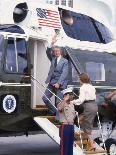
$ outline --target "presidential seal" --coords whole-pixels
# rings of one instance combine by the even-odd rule
[[[3,108],[5,112],[10,113],[14,112],[16,108],[16,100],[14,96],[12,95],[6,95],[4,99],[3,100]]]

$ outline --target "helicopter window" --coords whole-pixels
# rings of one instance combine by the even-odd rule
[[[102,24],[90,17],[85,15],[81,14],[66,10],[62,9],[59,9],[60,12],[62,25],[65,32],[67,36],[71,37],[71,38],[83,41],[88,41],[92,42],[103,43],[105,44],[111,42],[113,40],[112,35],[108,28]]]
[[[10,37],[9,36],[7,44],[6,59],[6,71],[16,73],[22,73],[20,74],[27,72],[27,61],[26,48],[26,44],[25,39],[19,38],[15,39]]]
[[[17,71],[16,66],[16,57],[15,44],[14,38],[9,38],[7,43],[7,47],[6,60],[6,70],[12,72],[16,72]]]
[[[28,8],[27,3],[21,3],[17,5],[16,6],[14,10],[13,15],[14,22],[19,23],[21,22],[26,18],[28,11],[27,12]]]
[[[71,62],[72,70],[72,82],[79,82],[79,77],[77,71],[72,63]]]
[[[66,5],[66,0],[62,0],[64,1],[61,1],[61,5],[67,6]]]
[[[106,27],[102,24],[96,21],[95,22],[95,23],[99,31],[102,35],[102,40],[106,42],[107,43],[112,41],[112,35],[108,28]]]
[[[26,48],[26,44],[25,39],[19,38],[17,38],[16,41],[17,50],[18,54],[18,72],[23,73],[27,72],[27,68],[28,70],[27,65],[27,57]]]
[[[88,62],[86,64],[86,71],[89,75],[91,80],[94,81],[105,81],[105,68],[103,63]]]

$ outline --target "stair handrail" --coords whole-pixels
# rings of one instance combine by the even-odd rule
[[[48,88],[44,85],[38,80],[33,76],[31,74],[31,78],[35,80],[33,81],[35,81],[39,84],[46,89],[56,97],[61,101],[62,101],[62,99],[54,93]]]
[[[48,88],[45,86],[38,80],[33,76],[31,74],[31,78],[35,80],[33,81],[35,81],[39,84],[50,92],[61,101],[63,101],[61,98],[54,93]],[[73,94],[77,97],[79,96],[77,94],[73,92]],[[45,94],[45,96],[46,96],[46,95]]]
[[[101,121],[100,120],[99,113],[97,111],[98,122],[100,130],[101,129],[102,129]],[[105,151],[106,149],[105,140],[103,136],[103,134],[101,134],[103,144]]]
[[[80,113],[76,112],[78,123],[79,130],[80,134],[79,132],[81,144],[82,148],[82,150],[84,150],[83,141],[81,131],[80,122],[79,118],[79,114]]]
[[[58,111],[57,109],[54,105],[53,103],[52,105],[52,102],[45,94],[40,88],[38,85],[36,85],[40,92],[44,95],[54,108]],[[30,79],[34,82],[32,83],[36,82],[32,79]]]

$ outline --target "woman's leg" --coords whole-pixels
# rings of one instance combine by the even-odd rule
[[[94,142],[90,133],[88,135],[88,139],[87,150],[90,151],[95,149],[94,146]]]
[[[91,135],[91,134],[93,127],[93,122],[98,110],[97,104],[93,102],[89,102],[91,103],[85,103],[83,117],[84,115],[84,119],[82,125],[82,126],[85,136],[86,138],[87,136],[88,141],[88,145],[87,149],[89,150],[94,149],[93,142]]]
[[[84,117],[82,113],[79,117],[79,121],[80,125],[83,123],[84,119]]]

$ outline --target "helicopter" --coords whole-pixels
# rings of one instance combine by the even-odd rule
[[[6,135],[22,133],[27,135],[31,131],[41,131],[41,119],[38,125],[34,118],[40,116],[47,118],[49,118],[52,123],[54,118],[50,116],[47,108],[42,103],[42,96],[46,85],[44,85],[45,79],[49,71],[50,63],[46,55],[46,50],[52,36],[56,34],[58,38],[57,44],[62,47],[63,55],[69,62],[69,80],[68,87],[73,87],[75,94],[78,94],[79,86],[79,74],[86,71],[90,76],[92,84],[94,85],[97,91],[100,120],[102,123],[102,128],[106,126],[104,130],[109,126],[111,126],[107,129],[112,131],[115,129],[116,111],[116,99],[112,100],[110,106],[110,110],[104,108],[102,104],[105,95],[111,91],[116,89],[116,52],[114,46],[114,40],[113,35],[107,26],[106,26],[90,16],[76,11],[72,8],[58,7],[46,4],[42,4],[37,1],[33,2],[30,0],[25,1],[23,0],[18,0],[16,1],[7,1],[1,2],[0,8],[1,12],[0,17],[1,17],[0,24],[0,102],[1,100],[0,109],[0,133]],[[109,152],[112,144],[116,145],[115,139],[110,138],[111,134],[108,133],[105,140]],[[97,136],[96,142],[104,144]],[[68,17],[71,21],[71,23],[65,19]],[[97,121],[95,121],[94,126],[97,127]],[[54,140],[53,136],[50,137]]]

